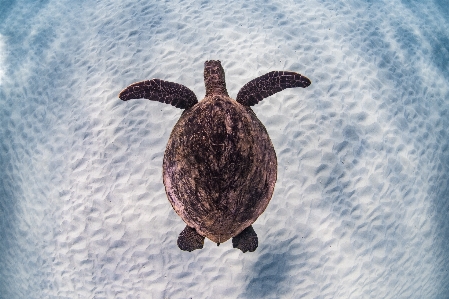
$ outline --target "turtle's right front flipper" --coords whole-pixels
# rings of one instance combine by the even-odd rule
[[[236,101],[243,105],[248,107],[256,104],[265,98],[285,89],[298,87],[307,88],[312,82],[306,77],[294,72],[284,71],[273,71],[256,78],[245,84],[238,93]]]
[[[183,85],[158,79],[153,79],[134,83],[132,84],[120,92],[119,97],[121,100],[126,101],[132,99],[136,99],[143,98],[164,103],[170,104],[176,107],[176,108],[187,109],[195,105],[198,101],[196,96],[193,91]]]

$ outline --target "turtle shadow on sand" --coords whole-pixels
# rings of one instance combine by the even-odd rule
[[[294,277],[300,274],[298,272],[303,268],[306,273],[308,266],[308,260],[313,254],[303,249],[303,243],[299,241],[302,237],[297,236],[272,244],[262,248],[262,252],[252,266],[248,271],[250,279],[247,283],[245,292],[238,298],[282,298],[291,292],[291,288],[298,285],[307,278],[307,274],[305,273],[304,277]],[[292,271],[296,272],[293,277]],[[295,252],[301,252],[296,255]]]
[[[236,100],[230,98],[226,89],[225,74],[220,61],[212,60],[205,62],[204,77],[206,92],[205,98],[199,102],[193,91],[182,85],[157,79],[143,81],[132,84],[119,93],[119,98],[124,101],[143,98],[169,104],[184,110],[172,131],[165,151],[163,163],[163,180],[167,196],[173,208],[186,224],[185,229],[180,233],[177,243],[180,250],[191,251],[203,248],[205,236],[218,245],[232,238],[233,247],[245,252],[254,252],[258,246],[258,237],[252,225],[265,210],[272,196],[277,176],[277,164],[276,153],[266,130],[251,108],[263,99],[287,88],[308,87],[311,83],[309,79],[297,73],[285,71],[272,71],[245,84],[238,93]]]

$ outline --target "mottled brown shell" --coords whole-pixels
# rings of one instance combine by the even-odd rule
[[[249,107],[244,106],[225,95],[212,94],[191,108],[185,111],[173,129],[166,148],[163,165],[163,178],[168,198],[177,214],[185,221],[187,225],[196,229],[198,233],[217,243],[222,243],[238,234],[254,222],[267,206],[273,193],[277,174],[277,164],[276,155],[271,141],[264,126]]]

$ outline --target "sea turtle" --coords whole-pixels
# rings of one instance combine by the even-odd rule
[[[185,109],[172,131],[166,148],[163,163],[163,180],[167,196],[173,208],[187,225],[178,238],[177,244],[181,250],[190,251],[203,248],[205,236],[218,245],[232,238],[233,247],[245,252],[255,250],[258,245],[258,238],[251,224],[263,213],[273,194],[277,173],[277,164],[276,155],[271,141],[265,128],[250,107],[265,98],[287,88],[300,87],[305,88],[311,84],[309,79],[297,73],[282,71],[272,71],[249,82],[241,88],[235,100],[229,97],[226,87],[225,74],[220,61],[210,60],[204,64],[204,78],[206,90],[205,98],[199,102],[194,92],[182,85],[157,79],[143,81],[132,84],[119,93],[119,98],[124,101],[143,98],[173,105],[178,108]]]

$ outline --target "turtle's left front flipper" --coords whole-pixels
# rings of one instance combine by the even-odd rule
[[[198,101],[196,95],[188,88],[180,84],[161,80],[159,79],[153,79],[134,83],[132,84],[120,92],[119,97],[121,100],[126,101],[132,99],[136,99],[143,98],[164,103],[170,104],[176,107],[176,108],[187,109],[195,105]]]
[[[274,94],[287,88],[304,87],[302,88],[308,87],[312,82],[306,77],[294,72],[280,71],[273,71],[252,80],[243,86],[240,90],[237,96],[236,101],[245,106],[251,106],[256,104],[265,98]]]

